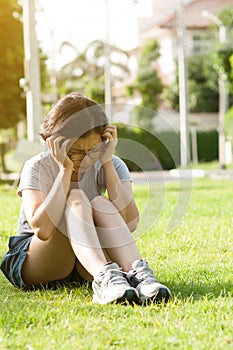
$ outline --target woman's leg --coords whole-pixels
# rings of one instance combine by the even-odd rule
[[[98,231],[99,239],[102,246],[106,251],[111,260],[116,262],[122,267],[124,271],[129,271],[132,267],[132,263],[136,260],[141,259],[140,254],[136,246],[133,236],[130,231],[128,227],[116,208],[108,199],[101,196],[98,196],[92,200],[93,215],[95,224]]]
[[[93,218],[93,214],[91,205],[85,194],[82,190],[75,189],[70,192],[67,203],[65,215],[66,217],[67,229],[72,248],[76,256],[81,264],[87,271],[92,276],[96,275],[99,271],[107,262],[106,258],[100,243],[94,223]]]
[[[79,190],[72,190],[68,198],[65,213],[66,216],[68,235],[57,230],[50,239],[43,241],[34,235],[31,242],[27,253],[27,257],[23,265],[22,272],[23,281],[28,285],[34,285],[60,279],[69,275],[75,266],[82,277],[91,281],[91,275],[95,275],[107,262],[105,255],[100,245],[93,221],[92,215],[92,209],[90,203],[84,193]]]
[[[82,190],[72,190],[68,196],[65,214],[67,230],[69,239],[64,234],[57,232],[47,241],[41,241],[35,235],[32,239],[23,268],[23,279],[27,285],[33,285],[63,278],[67,276],[72,270],[76,261],[76,267],[79,272],[81,267],[83,273],[89,277],[93,275],[94,279],[92,285],[94,293],[93,296],[93,301],[101,304],[105,304],[113,302],[137,302],[139,297],[136,289],[129,284],[124,274],[116,263],[111,263],[107,264],[107,260],[100,243],[93,219],[92,206]]]
[[[138,302],[139,298],[137,290],[129,284],[124,273],[121,270],[115,262],[109,262],[107,265],[107,259],[100,243],[93,219],[93,212],[91,204],[83,192],[79,190],[72,190],[68,199],[68,204],[66,210],[66,219],[68,231],[72,247],[81,264],[94,278],[92,285],[94,293],[93,296],[93,301],[101,304],[105,304],[113,302]]]
[[[27,285],[38,285],[38,284],[60,279],[65,277],[69,275],[73,269],[75,265],[76,258],[72,249],[70,243],[68,239],[65,235],[58,231],[56,231],[52,237],[46,241],[41,241],[35,234],[33,237],[30,244],[29,248],[27,252],[27,256],[22,268],[22,277],[24,281]]]
[[[131,286],[137,289],[139,296],[139,302],[149,301],[168,301],[171,297],[171,292],[166,286],[158,282],[158,281],[155,277],[153,272],[147,263],[146,260],[142,259],[135,244],[134,240],[127,226],[115,207],[110,201],[103,197],[96,197],[92,202],[94,219],[95,223],[98,228],[99,238],[103,246],[112,260],[117,262],[127,274],[127,278],[130,282]]]

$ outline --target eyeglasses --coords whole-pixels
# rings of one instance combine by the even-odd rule
[[[73,161],[79,161],[84,159],[84,157],[88,156],[89,158],[93,160],[97,160],[103,154],[104,150],[104,144],[101,144],[91,149],[90,151],[86,152],[80,152],[78,151],[73,154],[68,154],[68,157]]]

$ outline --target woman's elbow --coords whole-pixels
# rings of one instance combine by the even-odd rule
[[[49,240],[51,238],[55,231],[53,229],[53,231],[48,229],[48,227],[46,230],[41,227],[34,227],[36,226],[32,227],[32,229],[34,233],[40,240],[45,241]]]
[[[133,220],[129,220],[131,221],[127,223],[128,229],[129,227],[130,232],[134,232],[137,228],[138,224],[140,220],[139,214],[137,217],[136,216]]]

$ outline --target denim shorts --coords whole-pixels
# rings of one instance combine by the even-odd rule
[[[11,284],[15,286],[25,290],[38,289],[52,289],[57,287],[61,285],[68,284],[75,282],[80,283],[84,281],[75,268],[73,270],[67,277],[55,281],[47,282],[49,283],[33,286],[29,286],[25,284],[22,278],[22,267],[27,255],[27,251],[33,235],[33,233],[27,234],[14,236],[10,237],[8,246],[9,248],[8,252],[3,256],[1,263],[0,268]]]

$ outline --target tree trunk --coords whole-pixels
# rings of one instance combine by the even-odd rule
[[[5,161],[5,157],[6,145],[5,143],[0,143],[0,162],[2,170],[2,172],[6,172],[7,170]]]

